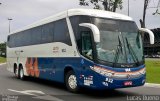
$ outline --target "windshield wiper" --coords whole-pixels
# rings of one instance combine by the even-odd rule
[[[139,62],[138,58],[135,53],[133,49],[128,41],[127,37],[125,38],[126,40],[127,46],[130,54],[132,55],[133,59],[133,60],[135,63],[139,64]]]
[[[120,52],[120,50],[122,54],[123,53],[122,50],[122,43],[118,35],[118,40],[119,44],[117,45],[116,54],[115,53],[113,68],[118,61]]]

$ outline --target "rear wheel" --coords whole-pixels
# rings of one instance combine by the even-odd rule
[[[77,84],[77,79],[74,72],[72,71],[70,71],[66,73],[65,82],[67,89],[71,92],[75,93],[79,91],[79,88]]]
[[[18,77],[22,80],[24,80],[25,79],[23,67],[21,66],[20,65],[19,70]]]
[[[14,75],[18,78],[19,77],[18,74],[18,70],[17,65],[14,65]]]

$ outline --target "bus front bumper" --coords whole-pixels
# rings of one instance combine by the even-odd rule
[[[132,87],[143,86],[145,83],[146,77],[147,76],[143,75],[141,77],[129,79],[122,79],[120,80],[119,78],[119,80],[111,78],[100,76],[87,76],[82,79],[81,80],[80,86],[81,86],[93,89],[101,90],[110,89],[125,88]]]

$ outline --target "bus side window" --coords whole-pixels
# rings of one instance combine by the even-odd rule
[[[11,47],[10,46],[10,43],[9,45],[10,41],[10,36],[8,36],[7,39],[7,46]]]
[[[7,39],[8,43],[10,40],[10,36],[8,36]]]
[[[72,46],[71,40],[70,37],[68,28],[67,23],[65,19],[61,19],[63,20],[59,20],[55,22],[54,29],[54,35],[53,39],[54,37],[54,42],[61,42],[66,44],[70,46]]]
[[[92,46],[91,33],[90,31],[82,31],[81,34],[82,37],[81,38],[82,42],[81,40],[82,44],[82,55],[90,59],[93,59],[92,50]]]

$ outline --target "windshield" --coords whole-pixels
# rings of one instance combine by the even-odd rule
[[[105,19],[99,18],[93,18],[93,23],[99,28],[100,32],[100,42],[96,44],[97,57],[99,61],[100,60],[115,63],[135,63],[143,61],[143,50],[141,36],[138,32],[138,29],[135,23],[130,21],[112,20]]]

